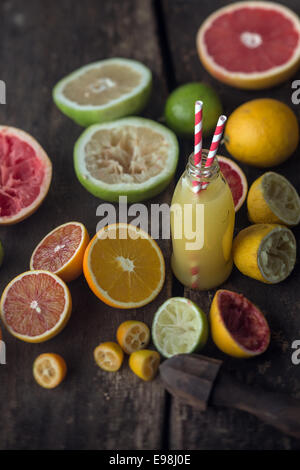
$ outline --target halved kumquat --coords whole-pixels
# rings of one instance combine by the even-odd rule
[[[150,331],[148,326],[144,323],[140,321],[130,320],[132,321],[126,321],[120,324],[117,331],[117,338],[118,342],[122,348],[126,352],[124,353],[130,354],[138,350],[143,349],[148,346],[150,339]]]
[[[67,372],[67,368],[65,360],[61,356],[57,354],[51,353],[45,353],[38,356],[35,360],[33,366],[33,374],[35,379],[38,384],[44,388],[51,389],[56,387],[62,382],[65,377]]]
[[[124,354],[122,349],[118,343],[112,342],[105,342],[98,345],[94,350],[94,358],[98,366],[102,369],[106,371],[115,372],[120,369],[124,358]]]
[[[135,352],[130,355],[129,360],[129,365],[132,371],[140,378],[145,381],[153,380],[157,373],[160,362],[160,356],[158,352],[152,350],[148,350],[144,349],[145,350],[140,350]]]

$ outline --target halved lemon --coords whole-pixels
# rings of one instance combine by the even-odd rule
[[[245,358],[249,358],[263,353],[269,345],[270,339],[270,330],[267,322],[261,311],[251,302],[241,294],[223,289],[217,291],[212,302],[210,310],[210,320],[212,336],[213,340],[220,350],[234,357]]]
[[[300,221],[300,198],[295,188],[286,178],[279,174],[274,172],[266,172],[253,182],[249,190],[247,201],[249,220],[255,223],[280,223],[291,226],[297,225]]]
[[[78,222],[68,222],[54,229],[42,239],[35,249],[31,257],[30,264],[30,270],[37,270],[41,269],[55,273],[67,283],[77,278],[82,272],[83,257],[86,248],[89,242],[89,235],[84,225]]]
[[[91,241],[86,250],[83,263],[83,271],[89,286],[96,296],[108,305],[119,308],[136,308],[148,304],[157,296],[162,288],[165,277],[165,265],[162,253],[158,245],[147,233],[133,225],[120,223],[111,225],[100,230]]]
[[[168,358],[176,354],[189,353],[199,350],[205,346],[208,336],[208,324],[206,315],[195,303],[188,299],[179,297],[173,297],[164,302],[155,314],[152,326],[152,334],[153,342],[156,348],[163,356]]]
[[[84,131],[77,141],[74,148],[74,159],[75,171],[80,182],[89,192],[102,199],[118,203],[119,196],[127,196],[129,202],[135,202],[147,199],[156,195],[166,188],[175,174],[178,158],[178,142],[175,134],[164,126],[149,119],[131,117],[108,123],[95,125],[90,127]]]
[[[44,388],[51,389],[56,387],[62,382],[65,377],[67,372],[67,368],[66,363],[62,356],[52,353],[45,353],[38,356],[35,360],[33,366],[33,374],[35,379],[38,384]]]
[[[235,265],[243,274],[263,282],[271,284],[277,283],[287,278],[294,268],[296,260],[296,240],[291,230],[286,227],[275,224],[255,224],[240,231],[233,241],[233,257]]]
[[[56,85],[53,90],[53,98],[58,108],[65,114],[79,124],[83,126],[89,126],[96,123],[109,121],[120,118],[127,115],[139,113],[145,106],[150,96],[152,81],[152,75],[150,70],[140,62],[128,59],[120,58],[112,58],[89,64],[78,69],[61,80]]]

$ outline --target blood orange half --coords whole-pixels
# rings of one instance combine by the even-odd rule
[[[84,252],[89,242],[89,236],[84,224],[77,222],[68,222],[52,230],[49,234],[45,236],[35,249],[30,260],[30,270],[44,270],[52,272],[56,274],[67,283],[77,278],[82,273]]]
[[[199,56],[205,67],[213,76],[225,83],[239,88],[250,89],[261,89],[270,87],[280,83],[292,76],[298,68],[300,63],[300,22],[298,16],[286,7],[272,2],[251,1],[233,3],[216,11],[206,19],[200,28],[197,35],[197,45]]]
[[[72,304],[71,295],[67,286],[59,277],[52,273],[40,270],[41,271],[29,271],[22,274],[13,279],[7,286],[2,294],[0,306],[2,320],[9,332],[17,338],[27,342],[37,343],[45,341],[57,335],[64,327],[68,321],[71,314]]]
[[[248,185],[246,177],[244,173],[238,165],[230,159],[225,157],[217,156],[220,168],[220,169],[228,184],[231,190],[235,207],[235,211],[237,212],[245,201],[248,189]]]
[[[46,153],[34,138],[25,132],[16,128],[5,126],[0,126],[0,225],[7,225],[17,223],[31,215],[37,209],[44,199],[48,191],[50,185],[52,174],[52,165]]]

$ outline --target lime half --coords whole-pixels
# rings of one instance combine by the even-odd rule
[[[76,174],[80,182],[89,192],[102,199],[113,202],[118,202],[120,196],[127,196],[129,202],[135,202],[145,200],[158,194],[169,184],[175,174],[178,158],[178,142],[175,134],[164,126],[148,119],[133,117],[129,117],[103,124],[94,125],[85,130],[76,142],[74,149],[74,161]]]
[[[83,126],[88,126],[96,123],[109,121],[120,118],[127,115],[139,113],[143,109],[147,102],[151,92],[152,76],[151,71],[141,63],[133,60],[118,58],[113,58],[92,63],[78,69],[61,80],[56,85],[53,90],[53,98],[58,108],[65,114],[79,124]]]
[[[205,314],[195,303],[188,299],[179,297],[174,297],[164,302],[155,314],[152,326],[152,336],[153,342],[156,348],[163,356],[167,358],[177,354],[187,353],[191,353],[201,349],[206,343],[208,336],[208,322]]]

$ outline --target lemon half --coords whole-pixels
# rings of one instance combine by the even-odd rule
[[[289,276],[294,267],[296,259],[296,240],[291,230],[286,227],[275,224],[255,224],[240,231],[234,240],[233,245],[233,257],[236,267],[244,274],[265,283],[274,284],[282,281]]]
[[[281,223],[290,226],[297,225],[300,221],[300,198],[295,188],[286,178],[279,174],[274,172],[267,172],[253,182],[249,190],[247,201],[249,220],[255,223]]]

